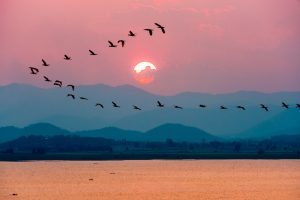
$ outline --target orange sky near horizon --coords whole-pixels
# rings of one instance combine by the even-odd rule
[[[28,83],[43,87],[46,86],[41,77],[37,79],[29,74],[28,66],[38,67],[42,73],[54,79],[60,79],[67,83],[82,84],[96,84],[101,83],[111,85],[131,84],[151,92],[166,95],[187,91],[219,93],[243,90],[253,90],[267,92],[300,90],[300,0],[253,0],[249,1],[231,0],[221,0],[217,1],[205,0],[189,0],[185,1],[173,0],[125,0],[121,1],[97,0],[69,0],[1,0],[0,5],[0,86],[12,83]],[[154,64],[158,69],[155,75],[155,80],[150,84],[139,84],[135,79],[132,73],[133,67],[140,61],[148,61]],[[116,41],[120,39],[126,39],[126,44],[124,48],[108,48],[107,40]],[[166,26],[167,33],[163,34],[155,28],[154,21]],[[153,38],[148,36],[143,28],[154,28]],[[50,67],[42,67],[41,62],[42,57],[50,63]],[[129,29],[138,34],[134,39],[127,36]],[[96,51],[99,56],[89,56],[89,49]],[[72,57],[71,61],[62,60],[65,53]]]

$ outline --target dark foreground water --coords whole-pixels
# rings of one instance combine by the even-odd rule
[[[300,199],[300,160],[187,160],[177,161],[151,160],[149,161],[77,161],[17,162],[0,162],[0,199],[45,200],[100,200],[113,200],[117,199],[132,200],[174,200],[178,199],[197,200],[215,200],[219,199],[238,200],[270,200],[295,200]]]

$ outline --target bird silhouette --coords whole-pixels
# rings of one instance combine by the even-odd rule
[[[44,76],[43,76],[45,81],[48,82],[52,82],[48,77]]]
[[[14,196],[17,196],[19,194],[16,193],[14,193],[10,195]]]
[[[54,85],[61,87],[62,87],[62,82],[58,80],[57,79],[54,83]]]
[[[29,67],[30,71],[31,69],[31,74],[32,74],[36,75],[39,71],[39,69],[33,67]]]
[[[121,46],[124,47],[125,43],[125,41],[123,40],[118,40],[118,43],[121,43]]]
[[[90,55],[97,55],[94,51],[90,50],[89,49]]]
[[[67,60],[71,60],[71,57],[67,56],[69,55],[64,55],[64,59]]]
[[[131,31],[130,30],[128,36],[129,36],[133,37],[137,35]]]
[[[73,92],[75,90],[75,86],[71,84],[70,84],[65,87],[70,87],[72,90]]]
[[[282,102],[282,107],[286,108],[287,109],[290,107],[284,102]]]
[[[96,105],[96,107],[99,106],[102,108],[104,108],[104,106],[100,103],[96,103],[95,107]]]
[[[175,105],[174,108],[179,109],[184,109],[180,106]]]
[[[120,108],[120,106],[116,103],[113,101],[112,102],[113,107],[118,108]]]
[[[153,29],[143,29],[148,32],[151,37],[153,34]]]
[[[164,27],[157,23],[155,23],[156,26],[161,29],[162,33],[165,34],[165,27]]]
[[[160,101],[157,101],[157,107],[164,107],[164,103],[163,105]]]
[[[82,100],[88,100],[88,98],[82,97],[79,98]]]
[[[245,110],[247,109],[243,106],[237,106],[237,108],[244,110]]]
[[[201,108],[206,108],[208,106],[201,104],[198,106]]]
[[[90,177],[89,181],[93,181],[95,179],[91,178]]]
[[[67,94],[67,97],[72,97],[70,98],[75,99],[75,95],[71,94]]]
[[[300,104],[296,104],[296,107],[299,108],[300,108]]]
[[[137,110],[141,110],[142,109],[138,107],[134,105],[133,104],[133,109]]]
[[[49,64],[43,59],[42,58],[43,66],[49,66]]]
[[[118,46],[112,43],[114,42],[109,41],[108,40],[109,46],[110,47],[116,47]]]
[[[220,109],[225,110],[223,109],[227,109],[228,108],[224,106],[220,106]]]
[[[269,111],[268,107],[263,104],[260,104],[262,109],[265,109],[265,111]]]

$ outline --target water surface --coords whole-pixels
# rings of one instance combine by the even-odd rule
[[[45,200],[97,200],[101,199],[106,200],[122,199],[129,200],[174,200],[178,199],[197,200],[215,200],[219,199],[232,200],[257,200],[295,200],[300,199],[300,161],[296,160],[195,160],[173,161],[156,160],[152,161],[75,161],[19,162],[0,162],[0,199]],[[14,192],[18,196],[12,196]]]

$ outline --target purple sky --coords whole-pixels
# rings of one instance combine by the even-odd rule
[[[102,83],[112,85],[131,84],[151,92],[167,95],[185,91],[210,92],[217,93],[222,92],[232,92],[240,90],[254,90],[266,92],[300,90],[300,0],[251,0],[247,1],[237,0],[147,0],[143,1],[131,0],[114,1],[94,0],[23,0],[0,0],[0,84],[19,83],[29,83],[39,86],[47,86],[40,78],[35,78],[28,74],[28,66],[39,67],[42,73],[54,79],[60,79],[67,83],[84,84],[91,84]],[[135,80],[132,67],[141,61],[149,61],[156,65],[158,69],[155,75],[155,79],[150,85],[141,85]],[[147,28],[155,28],[154,21],[166,26],[167,34],[163,34],[156,28],[153,37],[149,37],[142,29]],[[126,47],[113,49],[107,47],[107,40],[115,41],[119,39],[126,39]],[[51,67],[41,67],[41,61],[42,57],[50,63]],[[137,33],[137,38],[127,38],[129,29]],[[89,55],[88,49],[94,49],[99,55],[94,57]],[[70,55],[74,59],[68,62],[62,59],[64,54]]]

